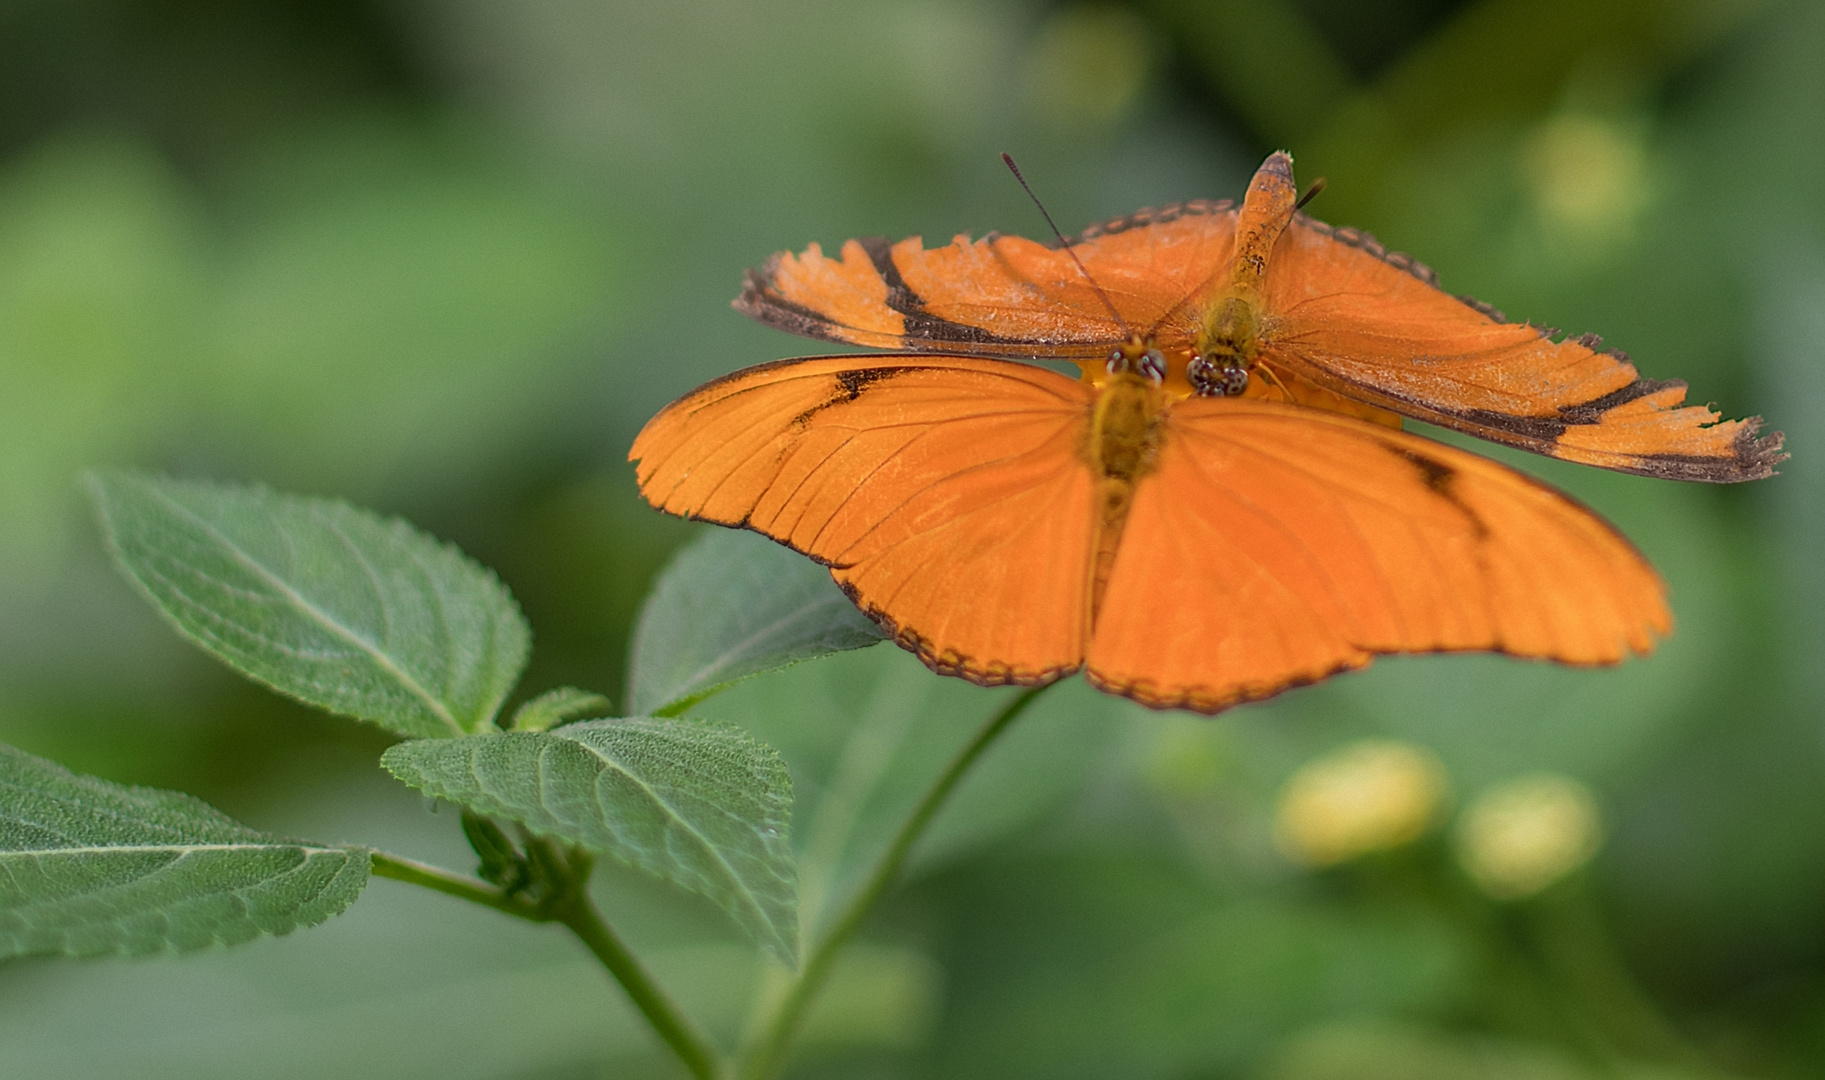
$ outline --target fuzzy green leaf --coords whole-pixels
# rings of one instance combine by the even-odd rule
[[[598,716],[609,715],[612,707],[609,699],[600,694],[568,686],[548,691],[524,703],[516,709],[508,728],[519,731],[540,731],[547,730],[571,719],[593,713]]]
[[[734,727],[686,720],[635,718],[587,721],[544,732],[510,732],[457,740],[425,740],[398,744],[384,753],[381,763],[405,783],[489,817],[520,822],[535,833],[614,856],[712,899],[763,945],[791,964],[797,957],[796,869],[790,843],[791,781],[780,756]]]
[[[640,615],[631,651],[628,680],[628,711],[635,714],[677,715],[690,705],[739,680],[833,652],[866,647],[884,640],[884,633],[845,597],[825,569],[803,556],[750,532],[718,529],[683,549],[659,578]]]
[[[119,566],[183,635],[248,677],[315,706],[377,723],[408,737],[448,737],[486,729],[523,668],[530,648],[530,632],[512,597],[494,575],[451,547],[408,526],[340,502],[284,495],[264,489],[166,479],[126,473],[99,473],[88,478],[104,531]]]
[[[0,744],[0,958],[22,955],[142,954],[240,942],[316,924],[342,911],[359,895],[368,877],[369,855],[363,848],[318,845],[285,839],[244,827],[194,798],[175,792],[121,786],[74,774],[52,763]]]

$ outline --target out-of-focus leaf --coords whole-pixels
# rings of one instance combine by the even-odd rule
[[[609,854],[712,899],[757,940],[790,965],[797,959],[797,873],[789,838],[793,785],[778,754],[732,727],[685,720],[634,718],[583,722],[546,732],[509,732],[452,741],[430,740],[398,744],[383,754],[382,764],[407,784],[481,814],[520,822],[536,833]]]
[[[365,849],[311,844],[279,838],[242,826],[194,798],[174,792],[120,786],[76,774],[10,747],[0,746],[0,956],[138,954],[238,943],[315,924],[342,911],[360,894],[369,874]]]
[[[193,403],[208,406],[202,437],[252,464],[253,474],[340,492],[372,492],[378,483],[408,483],[416,497],[461,488],[535,440],[548,440],[585,421],[562,405],[586,395],[605,357],[592,346],[627,311],[634,277],[621,250],[618,200],[595,201],[529,166],[525,152],[447,125],[425,125],[383,110],[271,140],[239,176],[233,230],[208,236],[221,259],[199,349],[209,361],[188,389]]]
[[[804,926],[814,930],[853,893],[918,799],[975,731],[1018,691],[1008,688],[991,690],[936,675],[898,648],[847,654],[747,683],[693,710],[743,726],[781,751],[793,765]],[[914,868],[932,865],[1034,822],[1074,790],[1124,719],[1143,710],[1127,701],[1098,693],[1076,678],[1047,691],[981,758],[953,794],[913,853]]]
[[[263,947],[208,952],[151,964],[39,964],[9,967],[0,989],[0,1075],[37,1080],[91,1080],[101,1077],[165,1080],[258,1077],[262,1080],[498,1080],[509,1077],[677,1080],[679,1068],[587,951],[550,929],[424,890],[383,881],[344,915],[312,932]],[[920,952],[866,942],[843,951],[827,988],[809,1012],[799,1045],[814,1053],[917,1049],[941,1003],[942,974]],[[643,964],[712,1038],[730,1046],[740,1037],[756,992],[775,966],[738,942],[685,941],[642,912],[678,907],[679,895],[655,880],[632,896],[601,880],[597,897],[612,908],[616,928],[640,940]],[[514,1023],[501,1025],[503,1002],[511,1003]]]
[[[514,713],[509,728],[519,731],[544,731],[574,717],[591,712],[606,714],[612,705],[604,695],[567,686],[548,691],[522,704]]]
[[[1418,906],[1304,900],[1284,895],[1231,900],[1202,876],[1148,851],[1094,857],[1076,853],[1020,861],[985,872],[941,878],[934,899],[951,917],[949,1024],[933,1074],[961,1080],[977,1077],[1083,1080],[1111,1075],[1160,1076],[1252,1075],[1250,1068],[1292,1033],[1341,1017],[1435,1015],[1462,1006],[1478,954],[1450,922]]]
[[[193,325],[208,282],[204,221],[169,165],[144,148],[115,138],[54,137],[8,159],[0,175],[0,376],[7,389],[0,399],[0,581],[8,591],[48,589],[59,581],[55,569],[68,552],[80,505],[69,479],[87,462],[118,460],[157,435],[159,420],[171,411],[192,409],[199,354]]]
[[[854,607],[819,564],[755,534],[733,530],[713,530],[683,550],[660,577],[641,613],[630,657],[628,711],[635,714],[673,715],[738,680],[833,652],[866,647],[885,639],[881,630]]]
[[[498,578],[453,548],[407,526],[335,501],[288,496],[261,489],[114,473],[90,476],[90,487],[110,547],[120,567],[178,630],[208,652],[258,682],[319,707],[374,722],[417,738],[463,735],[487,726],[523,668],[530,648],[530,628]]]
[[[1263,1080],[1453,1080],[1474,1076],[1480,1080],[1593,1080],[1618,1074],[1663,1080],[1695,1080],[1700,1076],[1723,1076],[1710,1070],[1700,1071],[1647,1061],[1597,1063],[1562,1046],[1502,1037],[1464,1033],[1387,1020],[1348,1020],[1316,1027],[1293,1038],[1258,1075]]]

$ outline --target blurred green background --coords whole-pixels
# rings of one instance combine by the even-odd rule
[[[1303,179],[1329,178],[1315,215],[1368,229],[1514,317],[1603,335],[1652,377],[1680,377],[1731,416],[1764,413],[1796,454],[1777,479],[1735,488],[1692,486],[1519,460],[1620,524],[1668,578],[1679,628],[1653,659],[1591,673],[1479,657],[1403,659],[1214,719],[1152,714],[1072,684],[1053,692],[959,794],[908,886],[871,923],[794,1061],[798,1076],[1328,1079],[1825,1074],[1825,378],[1825,5],[1812,0],[1145,0],[1097,4],[950,0],[183,0],[11,0],[0,7],[0,740],[110,779],[189,790],[255,826],[467,865],[456,821],[379,773],[382,733],[295,707],[239,680],[175,638],[108,568],[74,482],[81,467],[127,464],[337,496],[409,518],[499,569],[532,618],[538,649],[521,697],[567,682],[618,693],[629,624],[653,574],[693,529],[643,508],[623,457],[642,419],[704,378],[810,348],[730,312],[742,269],[777,249],[861,235],[1044,230],[995,154],[1011,151],[1066,230],[1162,201],[1237,195],[1266,150],[1291,148]],[[288,938],[159,961],[25,962],[0,967],[0,1076],[572,1077],[673,1075],[608,980],[568,938],[380,880],[347,916]],[[1275,792],[1300,764],[1365,736],[1396,737],[1439,756],[1458,808],[1492,782],[1549,769],[1593,786],[1609,838],[1589,870],[1532,901],[1500,906],[1469,889],[1442,830],[1408,848],[1327,871],[1301,869],[1272,843]],[[930,676],[900,652],[878,647],[746,684],[704,707],[782,748],[799,784],[796,832],[813,901],[839,893],[892,817],[998,694]],[[611,868],[599,883],[606,912],[723,1039],[740,1033],[760,964],[708,905]]]

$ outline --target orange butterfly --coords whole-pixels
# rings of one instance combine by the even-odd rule
[[[1725,482],[1767,477],[1781,458],[1779,437],[1682,402],[1684,383],[1642,380],[1622,353],[1596,351],[1594,335],[1566,341],[1439,289],[1431,270],[1357,232],[1324,225],[1297,211],[1290,156],[1280,152],[1260,166],[1242,204],[1198,201],[1110,220],[1057,247],[995,234],[926,251],[920,239],[849,241],[835,260],[814,245],[751,272],[736,308],[771,325],[823,340],[904,350],[890,355],[812,357],[752,366],[687,393],[648,422],[631,449],[644,497],[668,513],[753,529],[821,561],[855,603],[934,670],[985,684],[1040,684],[1083,668],[1092,684],[1152,706],[1212,712],[1366,664],[1378,653],[1478,650],[1596,665],[1647,652],[1672,623],[1659,577],[1625,538],[1581,505],[1510,468],[1399,430],[1402,414],[1558,458],[1653,476]],[[1079,380],[1013,360],[1072,360],[1083,369]]]

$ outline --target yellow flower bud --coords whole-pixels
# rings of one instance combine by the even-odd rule
[[[1276,819],[1276,842],[1290,858],[1313,865],[1331,865],[1368,853],[1397,847],[1423,835],[1435,820],[1446,795],[1446,772],[1436,757],[1423,748],[1391,740],[1364,740],[1307,763],[1288,780],[1280,794]]]
[[[1485,790],[1465,811],[1457,828],[1457,843],[1460,861],[1476,883],[1492,897],[1507,900],[1520,899],[1539,892],[1587,862],[1601,846],[1601,827],[1595,799],[1586,785],[1563,775],[1543,773],[1514,778]]]

